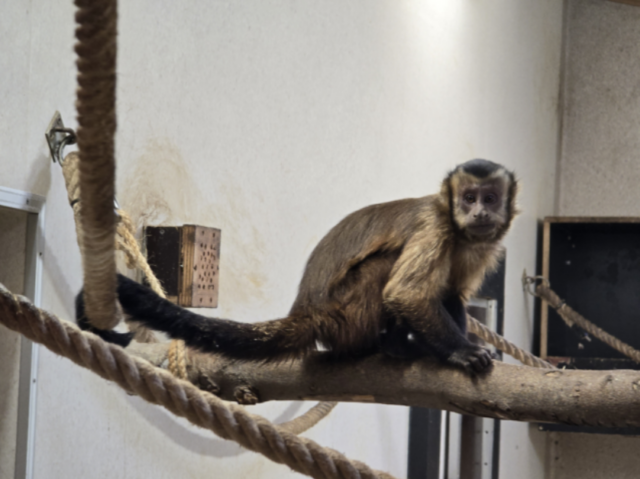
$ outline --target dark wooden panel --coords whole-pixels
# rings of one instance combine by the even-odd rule
[[[552,217],[544,220],[542,271],[549,278],[552,288],[568,305],[601,328],[635,347],[640,349],[640,324],[637,320],[640,301],[640,218]],[[542,300],[538,318],[540,329],[541,351],[546,352],[546,359],[561,368],[606,370],[613,369],[640,369],[640,366],[595,338],[589,342],[567,327],[555,310],[549,307]],[[640,428],[603,428],[554,424],[539,424],[539,430],[550,431],[611,434],[640,435]]]
[[[179,289],[178,281],[179,277],[180,255],[180,237],[181,233],[179,227],[155,227],[149,226],[145,228],[145,236],[147,255],[147,260],[151,268],[163,287],[169,299],[175,302],[177,298]]]
[[[549,278],[552,289],[575,310],[606,331],[636,348],[640,348],[640,323],[637,319],[640,306],[640,223],[557,223],[550,223]],[[589,342],[581,341],[578,335],[571,331],[553,309],[549,308],[547,355],[577,358],[623,358],[623,355],[596,339]]]

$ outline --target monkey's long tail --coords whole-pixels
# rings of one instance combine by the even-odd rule
[[[118,275],[118,297],[124,311],[137,321],[152,329],[166,332],[171,338],[184,340],[187,345],[206,352],[219,353],[229,357],[247,360],[261,360],[284,359],[288,357],[297,356],[315,345],[315,336],[312,325],[301,318],[291,316],[281,319],[250,324],[202,316],[178,306],[165,299],[160,297],[149,288],[121,275]],[[97,330],[88,327],[94,332],[108,341],[126,346],[131,340],[131,334]],[[76,311],[79,325],[87,330],[88,322],[84,317],[82,291],[76,301]]]

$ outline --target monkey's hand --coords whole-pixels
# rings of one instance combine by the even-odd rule
[[[473,374],[482,373],[489,370],[492,365],[493,354],[486,348],[470,343],[463,346],[452,353],[447,360],[451,364],[463,368]]]

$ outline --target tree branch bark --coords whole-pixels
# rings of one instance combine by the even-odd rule
[[[349,361],[331,361],[322,353],[313,354],[306,358],[276,363],[241,362],[188,349],[188,376],[192,383],[225,399],[246,404],[276,400],[304,400],[362,402],[418,406],[502,419],[608,427],[640,427],[640,371],[626,370],[599,371],[581,370],[552,370],[510,365],[495,361],[491,372],[475,377],[430,358],[411,362],[396,360],[380,355]],[[127,351],[146,359],[158,366],[165,367],[168,344],[132,344]]]

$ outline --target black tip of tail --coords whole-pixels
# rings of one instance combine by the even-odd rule
[[[75,303],[76,311],[76,321],[81,330],[89,331],[95,334],[105,341],[118,345],[122,347],[127,347],[133,339],[133,333],[122,333],[111,330],[103,330],[96,328],[90,324],[85,314],[83,291],[81,291],[76,297]]]

